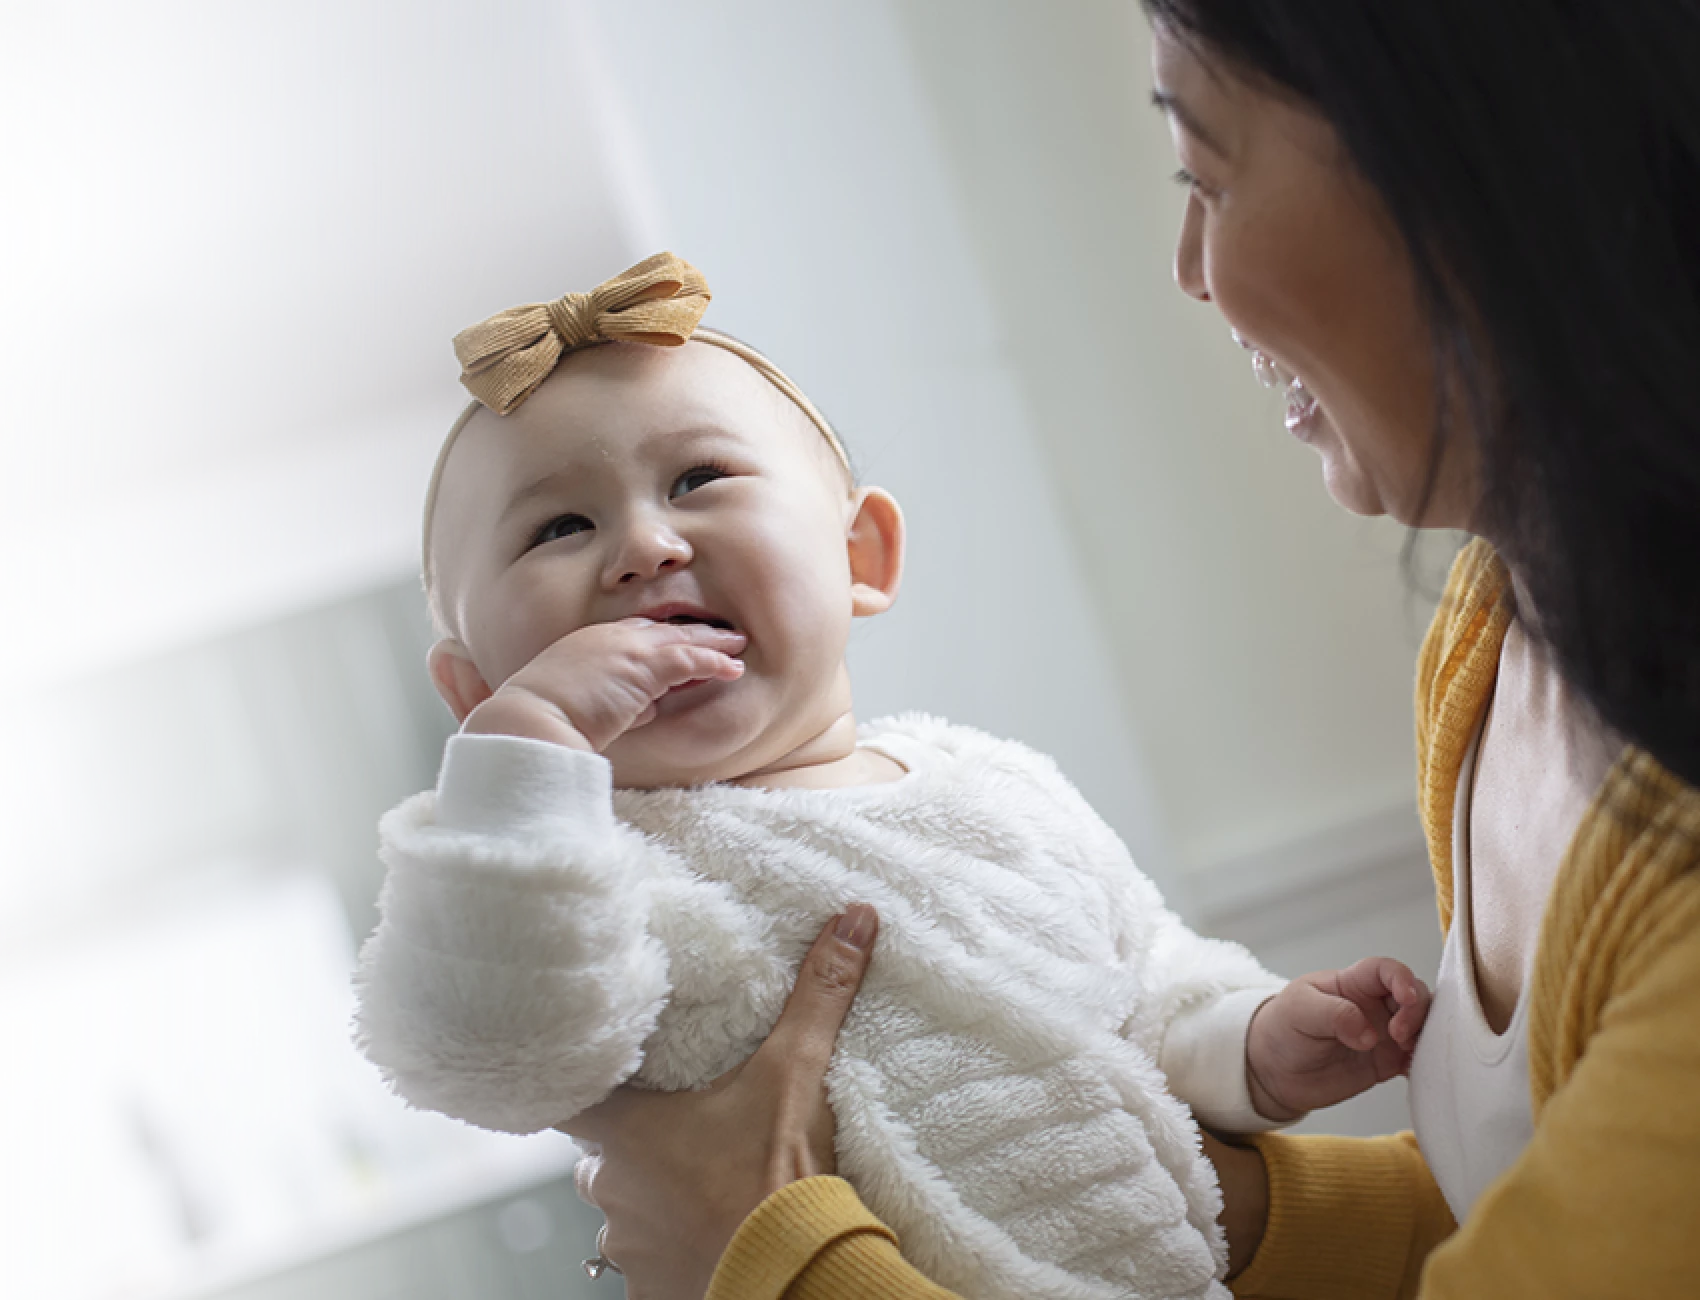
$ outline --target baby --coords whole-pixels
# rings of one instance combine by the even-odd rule
[[[746,345],[696,326],[709,295],[694,269],[663,253],[589,293],[501,314],[456,340],[475,397],[441,453],[425,516],[425,577],[441,632],[429,670],[462,729],[448,744],[437,789],[410,799],[384,819],[382,922],[361,953],[359,1032],[364,1051],[410,1103],[519,1134],[562,1124],[624,1082],[662,1090],[698,1088],[748,1057],[776,1020],[802,956],[825,921],[855,901],[875,905],[882,923],[871,969],[844,1026],[827,1084],[837,1121],[838,1166],[926,1274],[973,1297],[1226,1297],[1218,1192],[1194,1123],[1250,1132],[1346,1098],[1401,1070],[1426,1009],[1427,990],[1398,962],[1375,960],[1283,985],[1237,946],[1190,933],[1054,764],[1020,745],[917,715],[857,727],[844,658],[851,620],[884,612],[897,595],[903,560],[903,517],[889,493],[856,483],[835,432],[788,378]]]

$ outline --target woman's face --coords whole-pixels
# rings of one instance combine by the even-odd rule
[[[1288,427],[1320,455],[1327,489],[1340,505],[1361,515],[1387,514],[1411,526],[1468,527],[1470,491],[1464,439],[1450,438],[1434,492],[1423,509],[1436,407],[1431,345],[1406,247],[1379,198],[1352,166],[1329,123],[1295,102],[1254,87],[1159,26],[1154,33],[1155,99],[1167,114],[1189,194],[1176,252],[1175,279],[1188,295],[1213,304],[1246,345],[1263,353],[1299,384],[1289,391]]]

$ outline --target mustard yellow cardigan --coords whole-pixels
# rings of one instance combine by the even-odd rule
[[[1265,1238],[1252,1262],[1232,1283],[1237,1296],[1262,1300],[1481,1300],[1700,1297],[1700,792],[1680,782],[1644,753],[1628,748],[1612,767],[1574,836],[1544,914],[1530,986],[1529,1049],[1534,1135],[1524,1153],[1484,1194],[1461,1229],[1454,1222],[1410,1133],[1371,1139],[1268,1135],[1255,1139],[1269,1171],[1271,1209]],[[781,1189],[750,1215],[720,1262],[707,1300],[831,1300],[948,1297],[902,1261],[893,1236],[839,1179],[814,1178]],[[1489,547],[1477,540],[1461,552],[1417,664],[1419,809],[1428,840],[1442,928],[1452,914],[1451,834],[1454,798],[1465,749],[1489,698],[1510,613],[1506,572]]]

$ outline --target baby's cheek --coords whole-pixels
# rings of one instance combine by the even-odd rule
[[[529,583],[492,593],[486,622],[478,630],[479,641],[474,651],[482,650],[506,680],[559,640],[586,625],[576,606],[563,598],[563,593],[538,583]]]

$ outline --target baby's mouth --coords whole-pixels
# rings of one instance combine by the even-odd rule
[[[730,621],[716,617],[698,617],[690,615],[674,615],[667,618],[666,622],[673,625],[702,624],[721,630],[730,631],[737,631]]]
[[[680,602],[672,602],[638,611],[638,616],[675,625],[701,624],[720,630],[735,632],[739,630],[734,623],[704,607]]]
[[[1312,418],[1319,409],[1319,402],[1309,391],[1300,377],[1287,371],[1275,360],[1235,330],[1232,335],[1237,343],[1252,354],[1252,367],[1259,382],[1264,388],[1284,390],[1286,401],[1285,425],[1290,430],[1296,430]]]

